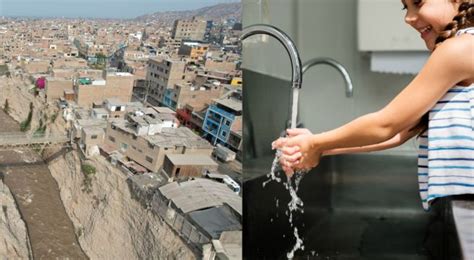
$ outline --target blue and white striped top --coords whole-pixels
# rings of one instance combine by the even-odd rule
[[[437,103],[429,112],[429,117],[428,130],[420,136],[419,141],[418,171],[419,189],[424,209],[428,210],[432,201],[436,198],[452,195],[467,194],[474,194],[474,84],[467,86],[456,86],[450,89]],[[462,33],[469,33],[474,34],[474,27],[458,31],[458,35]]]

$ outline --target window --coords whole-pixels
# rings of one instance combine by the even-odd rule
[[[136,140],[138,138],[136,137],[138,136],[134,135],[132,137],[133,140]]]
[[[109,136],[109,139],[110,141],[115,143],[115,138],[113,136]]]
[[[227,132],[226,131],[222,131],[221,133],[222,137],[226,137],[227,136]]]
[[[122,143],[121,144],[121,148],[122,150],[126,150],[128,148],[128,144]]]
[[[230,126],[231,122],[229,120],[225,120],[225,124],[226,126]]]
[[[91,135],[91,139],[97,139],[99,137],[96,135]]]
[[[150,162],[148,163],[153,163],[153,159],[151,157],[147,156],[146,157],[146,161]]]

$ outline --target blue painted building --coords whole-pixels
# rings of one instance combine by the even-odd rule
[[[166,89],[164,94],[162,102],[163,104],[164,105],[172,109],[172,110],[176,110],[176,103],[173,99],[175,94],[175,90],[174,92],[173,89]]]
[[[207,111],[203,122],[202,129],[204,133],[203,137],[210,141],[214,145],[219,143],[229,147],[228,142],[231,131],[235,128],[234,124],[238,118],[241,125],[242,105],[242,96],[240,91],[236,91],[226,97],[215,100],[214,104],[210,105]]]

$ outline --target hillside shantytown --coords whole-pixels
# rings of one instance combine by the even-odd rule
[[[131,19],[17,17],[7,15],[0,18],[0,196],[2,204],[0,215],[0,256],[8,258],[139,259],[242,259],[242,200],[240,187],[242,182],[242,93],[241,52],[238,40],[242,30],[240,3],[226,3],[190,11],[160,12]]]

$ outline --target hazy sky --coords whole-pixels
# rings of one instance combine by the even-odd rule
[[[161,11],[182,10],[190,10],[212,5],[219,3],[224,3],[235,2],[238,0],[0,0],[0,16],[57,17],[67,17],[72,18],[76,17],[113,18],[133,18],[142,15]]]

